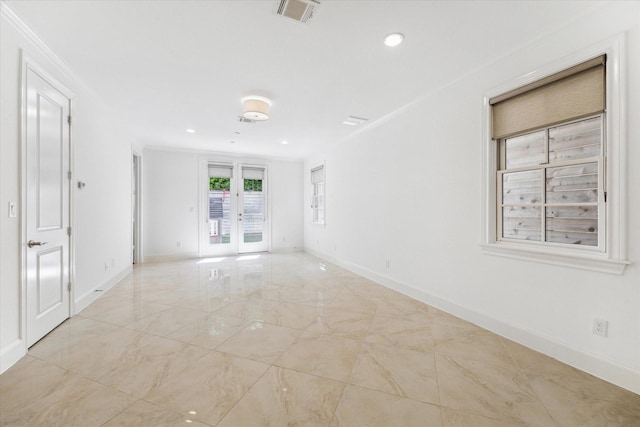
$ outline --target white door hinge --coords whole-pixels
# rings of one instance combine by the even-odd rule
[[[70,125],[72,124],[72,120],[70,114],[68,117],[68,124]]]
[[[68,180],[71,180],[72,178],[72,173],[73,172],[69,171],[68,170],[67,175]]]
[[[72,231],[71,228],[71,227],[67,227],[67,235],[70,236],[71,236]]]
[[[67,291],[70,292],[71,292],[72,287],[71,282],[68,282],[67,285]]]

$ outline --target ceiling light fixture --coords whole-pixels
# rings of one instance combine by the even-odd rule
[[[284,140],[281,142],[283,145],[287,145],[288,143],[288,141]]]
[[[242,99],[243,111],[243,117],[250,120],[257,121],[264,121],[269,119],[271,101],[267,98],[259,96],[249,96]]]
[[[397,46],[403,42],[404,36],[402,33],[392,33],[387,35],[384,39],[384,43],[386,46],[393,47]]]
[[[194,129],[186,129],[186,132],[192,134],[196,132]]]

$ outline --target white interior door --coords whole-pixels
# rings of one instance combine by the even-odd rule
[[[269,230],[267,212],[267,175],[265,166],[259,166],[239,165],[241,178],[238,184],[238,230],[239,234],[238,239],[239,244],[238,253],[259,252],[268,251],[268,232]]]
[[[26,188],[25,221],[26,245],[26,340],[29,347],[70,316],[69,263],[69,196],[70,128],[69,121],[70,99],[29,66],[26,72]]]

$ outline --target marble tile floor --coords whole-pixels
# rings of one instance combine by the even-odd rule
[[[0,376],[0,426],[180,426],[257,427],[261,426],[506,427],[640,426],[640,396],[610,384],[309,255],[297,252],[137,265],[131,274],[77,315],[62,324],[30,349],[28,355]]]

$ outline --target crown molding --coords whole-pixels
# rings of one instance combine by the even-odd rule
[[[75,71],[46,44],[28,24],[24,22],[20,16],[3,0],[0,0],[0,18],[9,24],[22,36],[31,44],[35,47],[38,52],[44,56],[65,75],[70,78],[73,82],[94,95],[96,95],[94,91],[88,86],[83,81]]]

